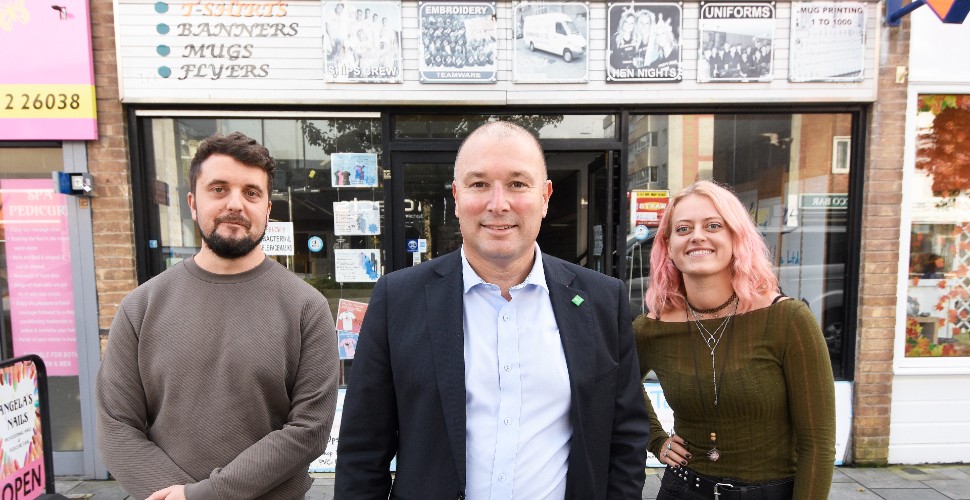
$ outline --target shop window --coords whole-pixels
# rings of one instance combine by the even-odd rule
[[[617,139],[617,132],[614,115],[492,115],[471,114],[467,115],[403,115],[396,118],[394,130],[395,139],[462,139],[478,127],[486,123],[498,120],[511,121],[533,132],[541,139]]]
[[[916,156],[915,169],[906,185],[911,207],[909,262],[906,302],[905,357],[970,357],[970,212],[970,150],[965,135],[970,126],[970,95],[920,95],[917,104]]]
[[[328,298],[339,331],[341,356],[349,359],[343,364],[345,379],[349,372],[355,336],[375,282],[384,271],[384,206],[380,120],[360,118],[322,119],[155,118],[143,121],[146,140],[150,145],[146,168],[150,175],[145,190],[150,212],[149,268],[156,274],[197,253],[201,247],[201,239],[185,198],[190,190],[189,167],[200,142],[213,133],[243,132],[267,147],[276,161],[277,169],[271,192],[272,208],[267,233],[274,232],[274,242],[264,239],[264,251],[320,291]]]
[[[642,297],[650,279],[649,255],[654,235],[670,196],[698,179],[711,179],[731,186],[746,206],[768,244],[783,293],[806,302],[818,320],[830,352],[836,376],[840,378],[847,341],[845,296],[847,249],[846,236],[850,162],[848,151],[852,129],[851,114],[715,114],[711,115],[653,115],[631,116],[628,141],[628,195],[630,202],[626,258],[628,288],[632,310],[637,314],[645,311]],[[633,154],[642,142],[650,145],[645,154]],[[833,156],[843,163],[835,174],[832,163]],[[844,144],[844,154],[836,150]]]

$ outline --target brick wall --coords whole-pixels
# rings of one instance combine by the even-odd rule
[[[96,89],[99,139],[88,143],[88,168],[94,178],[95,196],[92,200],[93,236],[99,321],[103,349],[108,329],[122,298],[137,285],[135,267],[133,221],[127,140],[124,114],[119,97],[112,0],[91,0],[92,44]]]
[[[888,459],[893,353],[897,297],[896,292],[899,254],[901,197],[907,93],[906,82],[896,83],[897,67],[908,67],[910,24],[907,16],[899,27],[883,26],[879,65],[878,97],[869,116],[862,230],[860,292],[853,430],[853,458],[856,464],[873,465],[887,464]],[[885,3],[880,3],[880,9],[885,10]]]

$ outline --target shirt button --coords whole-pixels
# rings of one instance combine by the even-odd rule
[[[505,474],[500,474],[498,477],[499,481],[505,482],[506,476]]]
[[[505,321],[509,321],[510,320],[510,316],[507,314],[506,313],[503,317],[504,322]]]
[[[506,418],[504,421],[505,425],[509,426],[512,425],[512,420],[510,418]]]
[[[510,364],[506,364],[505,366],[504,364],[504,370],[507,372],[511,371],[511,366]]]

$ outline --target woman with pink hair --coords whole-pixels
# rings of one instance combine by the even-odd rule
[[[657,499],[710,499],[719,498],[800,499],[827,499],[834,467],[835,435],[835,411],[833,375],[825,341],[813,314],[804,303],[780,294],[766,245],[739,199],[729,189],[707,180],[695,182],[670,200],[657,232],[651,254],[651,278],[645,301],[650,312],[633,321],[642,377],[653,369],[674,412],[674,427],[669,434],[663,429],[649,400],[645,398],[652,422],[648,449],[667,466]]]

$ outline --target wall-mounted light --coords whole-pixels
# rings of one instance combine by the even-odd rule
[[[67,8],[66,6],[58,5],[51,5],[51,8],[59,12],[59,16],[61,20],[64,20],[68,18]]]

